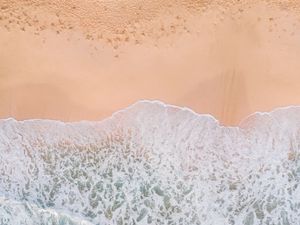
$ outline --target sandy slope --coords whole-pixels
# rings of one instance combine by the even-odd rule
[[[300,24],[299,3],[295,1],[222,1],[181,0],[128,1],[122,0],[111,1],[105,0],[73,1],[0,0],[0,117],[12,116],[19,119],[34,118],[48,118],[65,120],[100,119],[140,99],[159,99],[172,104],[190,107],[200,113],[210,113],[226,124],[236,124],[244,117],[252,112],[270,110],[275,107],[300,103]]]

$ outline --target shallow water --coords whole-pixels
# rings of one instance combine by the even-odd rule
[[[300,133],[300,107],[281,108],[269,113],[257,113],[250,116],[237,127],[222,127],[211,115],[199,115],[188,109],[166,105],[160,102],[142,101],[114,114],[111,118],[98,122],[65,123],[56,121],[39,120],[17,121],[13,119],[0,120],[0,224],[12,225],[21,224],[31,225],[54,224],[194,224],[216,225],[233,224],[255,225],[262,224],[299,225],[300,215],[300,159],[299,155]]]

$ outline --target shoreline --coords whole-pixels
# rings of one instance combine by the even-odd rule
[[[183,112],[186,111],[192,115],[201,118],[205,118],[214,120],[218,127],[228,129],[246,129],[253,125],[252,123],[248,123],[248,120],[252,120],[257,116],[268,116],[273,119],[272,115],[277,113],[281,111],[288,111],[300,109],[300,105],[294,105],[274,108],[273,110],[269,111],[261,112],[257,111],[248,115],[239,121],[238,125],[233,126],[229,125],[224,125],[216,118],[211,114],[203,114],[196,112],[192,109],[187,107],[182,107],[170,104],[168,104],[158,100],[140,100],[128,106],[113,113],[109,116],[105,118],[98,120],[87,120],[69,121],[65,121],[57,119],[37,118],[19,120],[12,117],[0,118],[0,123],[3,122],[11,121],[19,123],[43,122],[58,123],[64,125],[90,124],[103,124],[109,121],[113,120],[120,115],[124,114],[129,113],[131,109],[134,109],[140,105],[145,104],[150,104],[146,107],[152,106],[153,107],[158,107],[156,106],[162,107],[166,109],[173,109],[178,110]]]

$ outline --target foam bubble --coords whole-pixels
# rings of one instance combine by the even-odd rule
[[[51,217],[52,224],[211,224],[215,225],[222,224],[297,224],[300,217],[300,167],[299,163],[300,125],[300,107],[282,108],[269,113],[256,113],[241,123],[241,127],[222,127],[211,115],[199,115],[188,109],[166,105],[160,102],[141,101],[101,122],[89,122],[67,123],[43,120],[17,121],[12,119],[0,121],[0,197],[0,219],[6,224],[44,224]]]

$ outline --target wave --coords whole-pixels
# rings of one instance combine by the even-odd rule
[[[237,127],[224,127],[211,115],[199,115],[189,109],[166,105],[157,101],[141,101],[126,109],[116,113],[110,118],[100,122],[90,122],[86,121],[70,123],[47,120],[37,120],[17,121],[9,118],[0,122],[0,224],[93,224],[97,225],[116,224],[167,224],[244,225],[273,224],[290,225],[299,224],[300,218],[300,107],[281,108],[268,113],[256,113],[248,117]]]
[[[22,202],[14,201],[1,197],[0,200],[0,224],[12,224],[16,225],[21,224],[51,224],[82,225],[92,225],[90,222],[74,217],[68,215],[60,212],[56,212],[55,210],[51,209],[42,209],[33,204],[30,204],[26,202]]]

